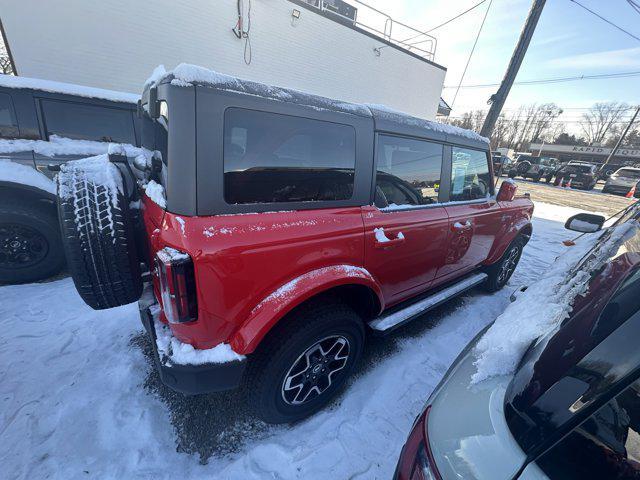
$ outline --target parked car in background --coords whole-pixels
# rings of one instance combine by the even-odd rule
[[[476,383],[472,380],[478,360],[476,347],[491,325],[477,336],[462,352],[433,393],[415,423],[401,454],[395,476],[395,480],[442,479],[533,480],[635,479],[640,477],[640,352],[636,345],[640,330],[640,203],[627,208],[615,226],[605,229],[594,246],[576,266],[566,273],[565,283],[575,281],[576,275],[581,275],[586,288],[585,295],[575,292],[567,318],[559,317],[559,326],[531,343],[513,374],[492,376]],[[568,221],[567,226],[582,232],[598,231],[605,217],[580,213]]]
[[[632,188],[636,185],[640,179],[640,168],[627,167],[623,167],[614,172],[608,179],[602,189],[603,193],[611,193],[621,195],[625,195],[630,192]]]
[[[497,152],[492,152],[492,158],[494,173],[497,177],[508,173],[514,161],[508,156],[504,154]]]
[[[136,113],[136,101],[140,96],[80,86],[0,74],[0,283],[18,283],[43,279],[56,273],[64,266],[64,256],[59,231],[55,200],[55,187],[51,179],[55,173],[48,166],[58,166],[67,161],[106,152],[109,142],[139,145],[141,132]]]
[[[362,354],[366,329],[387,333],[477,284],[495,292],[507,283],[532,232],[533,205],[528,196],[516,196],[515,181],[505,181],[496,193],[488,141],[475,133],[375,107],[342,102],[229,77],[193,65],[181,65],[147,86],[142,97],[145,120],[159,133],[142,139],[149,151],[159,150],[163,160],[144,168],[147,177],[140,211],[128,207],[136,199],[113,187],[118,181],[77,183],[96,167],[114,166],[103,156],[66,164],[60,174],[60,204],[67,257],[77,290],[88,305],[101,310],[140,299],[141,318],[150,335],[162,381],[177,391],[190,394],[234,389],[245,381],[252,410],[270,424],[296,421],[318,411],[338,393]],[[101,224],[97,212],[109,208],[115,221]],[[140,259],[151,272],[143,291]],[[103,194],[101,203],[86,203],[97,192]],[[165,136],[170,142],[159,145],[153,139]],[[89,207],[79,213],[74,206],[79,203]],[[113,179],[122,173],[113,167]]]
[[[510,176],[519,176],[526,179],[529,178],[536,182],[537,182],[544,178],[547,182],[550,182],[559,166],[558,160],[554,158],[520,154],[510,171]]]
[[[570,161],[569,163],[559,169],[555,175],[554,185],[559,186],[569,186],[572,188],[581,188],[587,190],[592,190],[595,186],[597,182],[599,169],[597,165],[584,162]]]

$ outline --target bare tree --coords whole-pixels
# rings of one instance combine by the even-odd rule
[[[620,102],[600,102],[593,105],[587,113],[583,114],[580,125],[586,139],[591,144],[599,144],[603,143],[617,123],[623,118],[625,113],[629,108],[628,104]]]
[[[5,46],[0,37],[0,73],[7,74],[12,74],[13,70],[11,62]]]

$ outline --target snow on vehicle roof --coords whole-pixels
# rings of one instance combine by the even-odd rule
[[[299,104],[318,109],[337,111],[362,116],[371,117],[404,126],[415,127],[439,133],[468,139],[488,144],[488,139],[472,131],[449,125],[412,116],[392,109],[384,105],[351,103],[311,94],[292,89],[269,85],[247,80],[224,74],[202,67],[190,64],[182,63],[170,71],[166,71],[162,65],[156,67],[144,86],[149,87],[167,81],[173,85],[184,86],[202,85],[245,94],[252,95],[279,101]]]
[[[73,84],[19,76],[0,74],[0,87],[16,88],[38,90],[54,93],[59,93],[119,102],[135,103],[139,100],[140,96],[136,94],[97,88]]]

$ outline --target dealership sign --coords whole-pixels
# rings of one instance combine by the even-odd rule
[[[607,156],[611,153],[612,148],[596,146],[561,145],[556,145],[548,144],[543,145],[538,143],[532,143],[530,146],[530,151],[535,152],[541,149],[545,153],[572,153],[587,154]],[[619,157],[640,158],[640,148],[635,148],[631,149],[625,148],[620,148],[614,156]]]

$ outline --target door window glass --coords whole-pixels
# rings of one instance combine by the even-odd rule
[[[376,188],[376,205],[380,207],[393,206],[404,206],[433,204],[437,202],[440,183],[443,153],[443,146],[436,143],[400,137],[381,135],[378,142]]]
[[[451,189],[450,201],[466,201],[484,198],[491,195],[491,181],[487,156],[487,152],[457,147],[452,147],[452,156]]]
[[[230,108],[225,112],[224,141],[224,195],[227,203],[234,204],[349,200],[352,196],[355,172],[355,130],[351,126],[285,115],[234,108]]]
[[[0,137],[5,138],[14,138],[18,136],[19,132],[11,98],[9,94],[0,94]]]
[[[41,100],[42,109],[48,138],[53,135],[74,139],[136,144],[132,110],[95,105],[53,100]]]

